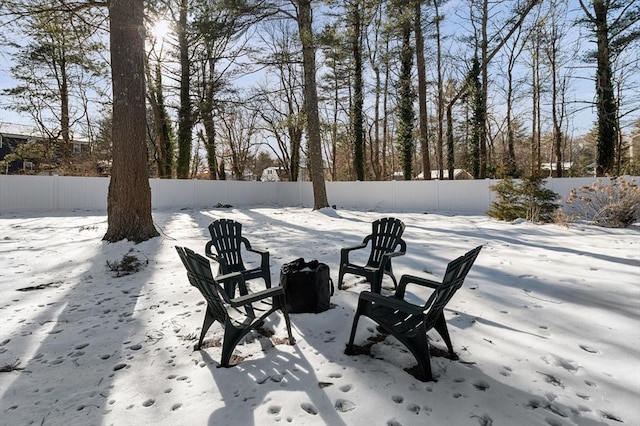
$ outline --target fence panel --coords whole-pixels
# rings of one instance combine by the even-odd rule
[[[495,197],[489,187],[499,180],[479,180],[455,181],[442,180],[424,181],[346,182],[326,182],[328,202],[340,208],[377,211],[419,211],[482,214],[489,210]],[[150,179],[153,208],[206,208],[221,204],[243,207],[260,205],[279,206],[299,206],[310,207],[314,205],[312,182],[273,182],[184,180]],[[109,178],[0,175],[0,212],[41,211],[68,211],[76,209],[95,210],[106,210]],[[545,186],[559,194],[564,202],[571,189],[592,184],[596,178],[548,178]],[[625,177],[639,181],[639,177]]]
[[[71,209],[94,210],[106,210],[109,180],[104,178],[94,177],[77,177],[59,176],[55,178],[56,200],[56,210],[70,210],[65,206],[72,206]]]

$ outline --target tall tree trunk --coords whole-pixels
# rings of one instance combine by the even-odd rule
[[[520,32],[518,32],[512,48],[509,52],[506,72],[507,78],[506,101],[506,123],[507,131],[506,138],[507,150],[506,154],[505,175],[509,177],[517,177],[518,171],[515,150],[515,134],[513,118],[514,88],[513,82],[514,78],[514,70],[521,52],[523,44],[519,46]]]
[[[539,70],[540,66],[540,32],[539,28],[534,28],[535,33],[533,37],[532,56],[532,73],[531,77],[532,83],[532,124],[531,147],[531,160],[530,177],[536,177],[540,169],[540,136],[539,132],[540,126],[539,122],[540,115],[539,111],[540,107],[540,74]]]
[[[552,87],[552,112],[553,134],[553,145],[557,177],[563,177],[563,160],[562,145],[563,137],[561,127],[561,116],[560,118],[557,105],[559,94],[557,68],[557,58],[550,60],[551,67]]]
[[[380,163],[380,150],[381,146],[380,139],[380,128],[381,124],[380,115],[380,106],[381,86],[380,69],[376,65],[373,70],[375,77],[375,91],[374,114],[374,139],[371,144],[370,149],[370,155],[373,174],[376,181],[382,180],[382,169]]]
[[[385,66],[385,71],[383,89],[383,105],[382,109],[383,113],[382,128],[383,132],[381,153],[382,151],[382,173],[383,179],[387,179],[389,175],[387,164],[387,154],[389,138],[389,111],[388,107],[390,72],[390,55],[388,54],[389,50],[389,41],[388,37],[386,41],[385,58],[384,62]]]
[[[60,84],[61,106],[61,115],[60,119],[61,129],[61,133],[63,144],[63,153],[65,165],[69,166],[71,162],[71,155],[70,126],[69,99],[69,86],[67,68],[66,53],[62,51],[60,62]]]
[[[351,46],[354,63],[353,103],[352,108],[353,134],[354,164],[355,179],[361,181],[365,181],[364,154],[363,105],[362,48],[362,19],[359,1],[353,1],[350,6],[350,10],[352,30]]]
[[[203,73],[206,77],[202,83],[204,87],[203,90],[203,98],[200,107],[200,112],[204,129],[204,135],[203,140],[206,152],[209,169],[209,180],[216,180],[218,171],[218,167],[216,153],[216,141],[214,117],[214,98],[215,92],[213,79],[215,75],[215,62],[211,47],[207,45],[207,55],[203,65]],[[204,70],[209,70],[207,74]]]
[[[482,168],[481,151],[482,143],[482,139],[485,134],[484,130],[486,122],[485,118],[486,114],[485,108],[486,104],[483,98],[483,90],[481,78],[481,71],[480,62],[476,54],[473,60],[473,65],[471,70],[472,78],[470,82],[472,117],[471,130],[472,134],[470,146],[471,166],[474,178],[481,178]]]
[[[113,99],[113,123],[112,128],[113,160],[108,195],[108,228],[103,240],[113,242],[125,239],[136,242],[141,242],[159,235],[154,226],[151,213],[151,193],[149,182],[145,134],[146,128],[144,50],[144,15],[143,0],[133,0],[126,2],[112,0],[108,2],[110,28],[110,41]]]
[[[158,177],[163,178],[172,178],[173,157],[171,135],[171,125],[164,101],[162,78],[161,63],[159,59],[155,64],[153,77],[151,74],[151,65],[147,62],[146,66],[147,74],[147,79],[149,80],[147,98],[149,102],[153,119],[154,139],[154,143],[156,150],[156,159],[158,170]]]
[[[297,20],[302,46],[303,60],[305,101],[307,120],[308,146],[314,197],[314,210],[324,208],[329,206],[327,198],[324,176],[320,130],[316,81],[315,54],[315,46],[312,28],[312,17],[311,0],[296,0],[298,8],[298,15]]]
[[[487,29],[489,17],[489,4],[488,0],[483,0],[482,34],[481,45],[481,64],[482,64],[480,96],[479,101],[481,105],[482,114],[479,118],[478,126],[479,136],[479,178],[485,178],[488,158],[487,151],[487,114],[488,84],[488,36]]]
[[[607,176],[613,172],[615,157],[614,153],[617,136],[616,122],[617,118],[617,109],[613,84],[610,60],[609,31],[607,19],[608,6],[609,2],[601,0],[594,0],[592,4],[594,8],[597,43],[597,59],[596,86],[598,121],[598,140],[596,158],[596,176]]]
[[[190,94],[190,64],[187,27],[188,0],[181,0],[178,27],[178,36],[180,63],[180,105],[178,113],[178,152],[177,177],[181,179],[185,179],[189,178],[189,172],[191,156],[193,121]]]
[[[431,173],[427,123],[428,119],[427,112],[427,94],[426,69],[424,53],[424,40],[422,28],[422,24],[421,1],[415,1],[415,25],[416,63],[418,78],[419,131],[419,138],[421,149],[421,154],[423,178],[426,180],[431,180]]]
[[[398,129],[397,136],[400,149],[404,180],[412,180],[412,163],[414,148],[413,134],[414,126],[414,109],[413,111],[414,95],[411,74],[413,63],[413,48],[410,40],[412,25],[409,14],[405,10],[400,26],[401,36],[400,59],[400,74],[398,84]],[[402,3],[402,6],[409,6],[408,1]]]
[[[217,180],[217,175],[218,167],[216,153],[216,147],[215,124],[213,118],[213,114],[211,110],[202,112],[202,122],[204,129],[203,141],[207,157],[207,161],[209,168],[209,180]]]

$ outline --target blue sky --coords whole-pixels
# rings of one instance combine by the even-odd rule
[[[567,130],[569,134],[576,136],[586,133],[591,129],[596,119],[595,108],[584,103],[594,101],[594,90],[593,75],[595,71],[592,67],[587,67],[578,59],[575,64],[575,74],[580,77],[572,80],[572,89],[567,98],[570,112],[578,107],[582,110],[573,113],[570,122],[570,126]],[[443,7],[447,25],[443,31],[452,34],[457,34],[465,32],[461,25],[456,23],[456,15],[460,18],[468,14],[468,5],[465,1],[452,0]],[[10,98],[0,96],[0,121],[21,124],[31,124],[30,118],[7,109]],[[14,83],[9,75],[10,61],[6,48],[0,55],[0,91],[12,87]],[[593,44],[586,36],[586,30],[582,27],[574,26],[569,39],[583,39],[582,48],[593,48]],[[578,4],[577,0],[570,0],[568,17],[577,16],[583,13]],[[500,101],[493,105],[496,110],[500,110]],[[523,107],[528,108],[526,99]],[[528,71],[524,70],[525,79]],[[635,113],[636,120],[639,114]]]

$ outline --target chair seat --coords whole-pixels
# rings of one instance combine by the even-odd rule
[[[287,312],[284,289],[280,287],[270,288],[235,298],[229,297],[227,293],[217,280],[221,281],[226,287],[226,282],[238,283],[241,288],[246,288],[242,274],[237,272],[213,278],[209,261],[204,257],[185,247],[175,247],[187,271],[187,275],[191,284],[199,290],[207,302],[207,307],[203,324],[196,350],[201,348],[205,336],[211,325],[215,322],[219,322],[224,328],[223,346],[220,366],[229,367],[229,362],[234,349],[247,333],[263,324],[266,318],[277,311],[281,312],[284,317],[290,344],[295,344],[291,331],[290,320]],[[255,314],[260,311],[260,315]]]
[[[364,315],[375,322],[400,341],[414,356],[418,364],[417,376],[420,380],[429,381],[433,380],[427,334],[433,328],[445,340],[451,359],[457,359],[451,342],[443,312],[444,308],[454,294],[462,285],[470,269],[480,252],[481,246],[478,246],[448,264],[442,283],[409,275],[403,275],[394,295],[387,296],[365,291],[359,295],[358,305],[352,327],[349,341],[346,348],[345,353],[349,355],[357,354],[354,348],[354,340],[360,316]],[[434,290],[423,306],[411,303],[404,298],[406,289],[409,284],[417,285]]]
[[[211,238],[205,246],[205,250],[206,256],[217,262],[219,266],[219,275],[224,275],[235,272],[241,273],[245,282],[246,281],[260,278],[264,280],[266,288],[271,288],[270,259],[269,252],[252,247],[248,239],[242,236],[242,224],[233,220],[227,219],[219,219],[212,222],[208,228]],[[252,268],[247,268],[244,263],[243,258],[243,252],[249,252],[260,256],[260,266]],[[235,297],[236,283],[231,282],[224,288],[230,298]],[[243,295],[247,293],[246,288],[239,286],[240,294]]]
[[[383,218],[372,222],[372,233],[364,238],[363,242],[356,246],[341,249],[341,255],[338,284],[338,288],[342,289],[344,274],[351,274],[365,277],[371,284],[371,292],[381,293],[383,276],[387,275],[393,280],[394,288],[398,285],[392,269],[391,258],[406,254],[406,244],[402,237],[405,226],[403,222],[395,218]],[[349,257],[351,252],[364,249],[370,247],[369,257],[365,265],[359,265],[350,261]]]

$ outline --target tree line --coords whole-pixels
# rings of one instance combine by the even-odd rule
[[[558,174],[584,174],[590,164],[600,176],[635,172],[625,135],[638,131],[640,4],[631,0],[467,0],[450,4],[446,1],[399,0],[291,1],[265,0],[53,1],[0,1],[3,40],[16,86],[4,91],[11,107],[27,115],[67,148],[72,142],[74,132],[88,135],[96,142],[95,155],[112,162],[111,176],[134,174],[130,168],[143,167],[148,177],[225,179],[229,171],[235,179],[245,179],[252,164],[278,165],[294,181],[305,172],[314,183],[315,208],[328,206],[323,180],[372,180],[453,177],[454,169],[467,169],[475,178],[542,175],[545,162]],[[118,109],[117,81],[142,85],[142,116]],[[582,108],[595,108],[598,117],[590,133],[577,137],[571,131],[576,114]],[[592,89],[577,98],[569,98],[583,67],[588,70]],[[121,109],[131,108],[132,85],[120,94]],[[118,49],[137,58],[135,63],[115,64]],[[114,29],[136,25],[136,32],[114,40]],[[131,144],[143,148],[129,165]],[[67,154],[63,163],[72,174],[72,156]],[[136,126],[138,133],[115,134]],[[137,22],[128,22],[135,10]]]

